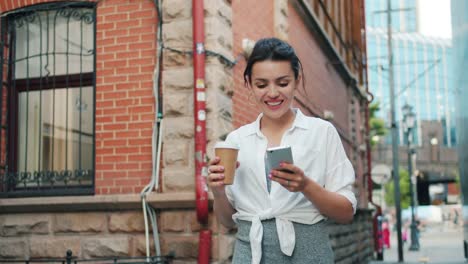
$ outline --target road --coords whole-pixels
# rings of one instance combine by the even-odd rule
[[[463,243],[463,231],[462,227],[455,227],[452,225],[444,225],[440,224],[426,227],[420,234],[420,251],[408,251],[410,241],[408,241],[404,244],[403,257],[404,263],[437,263],[444,264],[467,263],[464,258]],[[393,232],[391,236],[391,245],[390,249],[385,249],[384,254],[384,262],[372,262],[373,264],[382,263],[398,263],[398,258],[396,232]]]

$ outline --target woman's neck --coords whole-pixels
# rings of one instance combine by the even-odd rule
[[[260,122],[260,128],[262,132],[270,140],[276,141],[281,138],[284,132],[291,127],[294,121],[295,117],[295,112],[291,109],[286,113],[282,117],[277,119],[273,119],[263,116]],[[279,144],[281,142],[275,142]]]

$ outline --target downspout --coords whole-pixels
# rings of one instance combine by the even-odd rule
[[[195,177],[196,199],[196,207],[197,219],[199,223],[206,226],[208,219],[208,196],[206,178],[207,174],[206,167],[206,106],[205,77],[205,58],[204,35],[204,11],[203,0],[192,0],[193,38],[193,60],[194,82],[194,112],[195,134]],[[208,264],[210,259],[211,237],[211,231],[205,227],[200,231],[199,238],[199,245],[198,264]]]
[[[365,108],[365,122],[367,141],[366,139],[367,159],[367,172],[365,173],[367,177],[368,194],[368,198],[369,202],[376,208],[376,212],[373,217],[373,224],[374,246],[374,251],[377,252],[377,260],[383,260],[383,251],[379,246],[378,221],[378,217],[382,215],[382,211],[381,207],[373,201],[373,185],[371,177],[372,163],[371,153],[370,134],[370,119],[369,104],[373,101],[374,97],[372,93],[371,94],[369,90],[367,61],[365,61],[363,65],[363,71],[365,68],[365,82],[366,92],[371,99],[367,98],[367,102]],[[361,25],[362,39],[361,41],[366,55],[367,53],[367,49],[365,25],[365,10],[364,1],[362,0],[360,1],[361,15]]]

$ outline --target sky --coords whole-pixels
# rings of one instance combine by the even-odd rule
[[[419,14],[419,30],[421,34],[429,36],[447,38],[451,38],[452,33],[451,30],[451,23],[450,0],[418,0]]]

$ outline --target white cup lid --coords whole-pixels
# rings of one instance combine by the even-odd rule
[[[214,148],[226,148],[235,149],[239,149],[239,148],[236,144],[230,143],[224,141],[220,141],[215,144]]]

